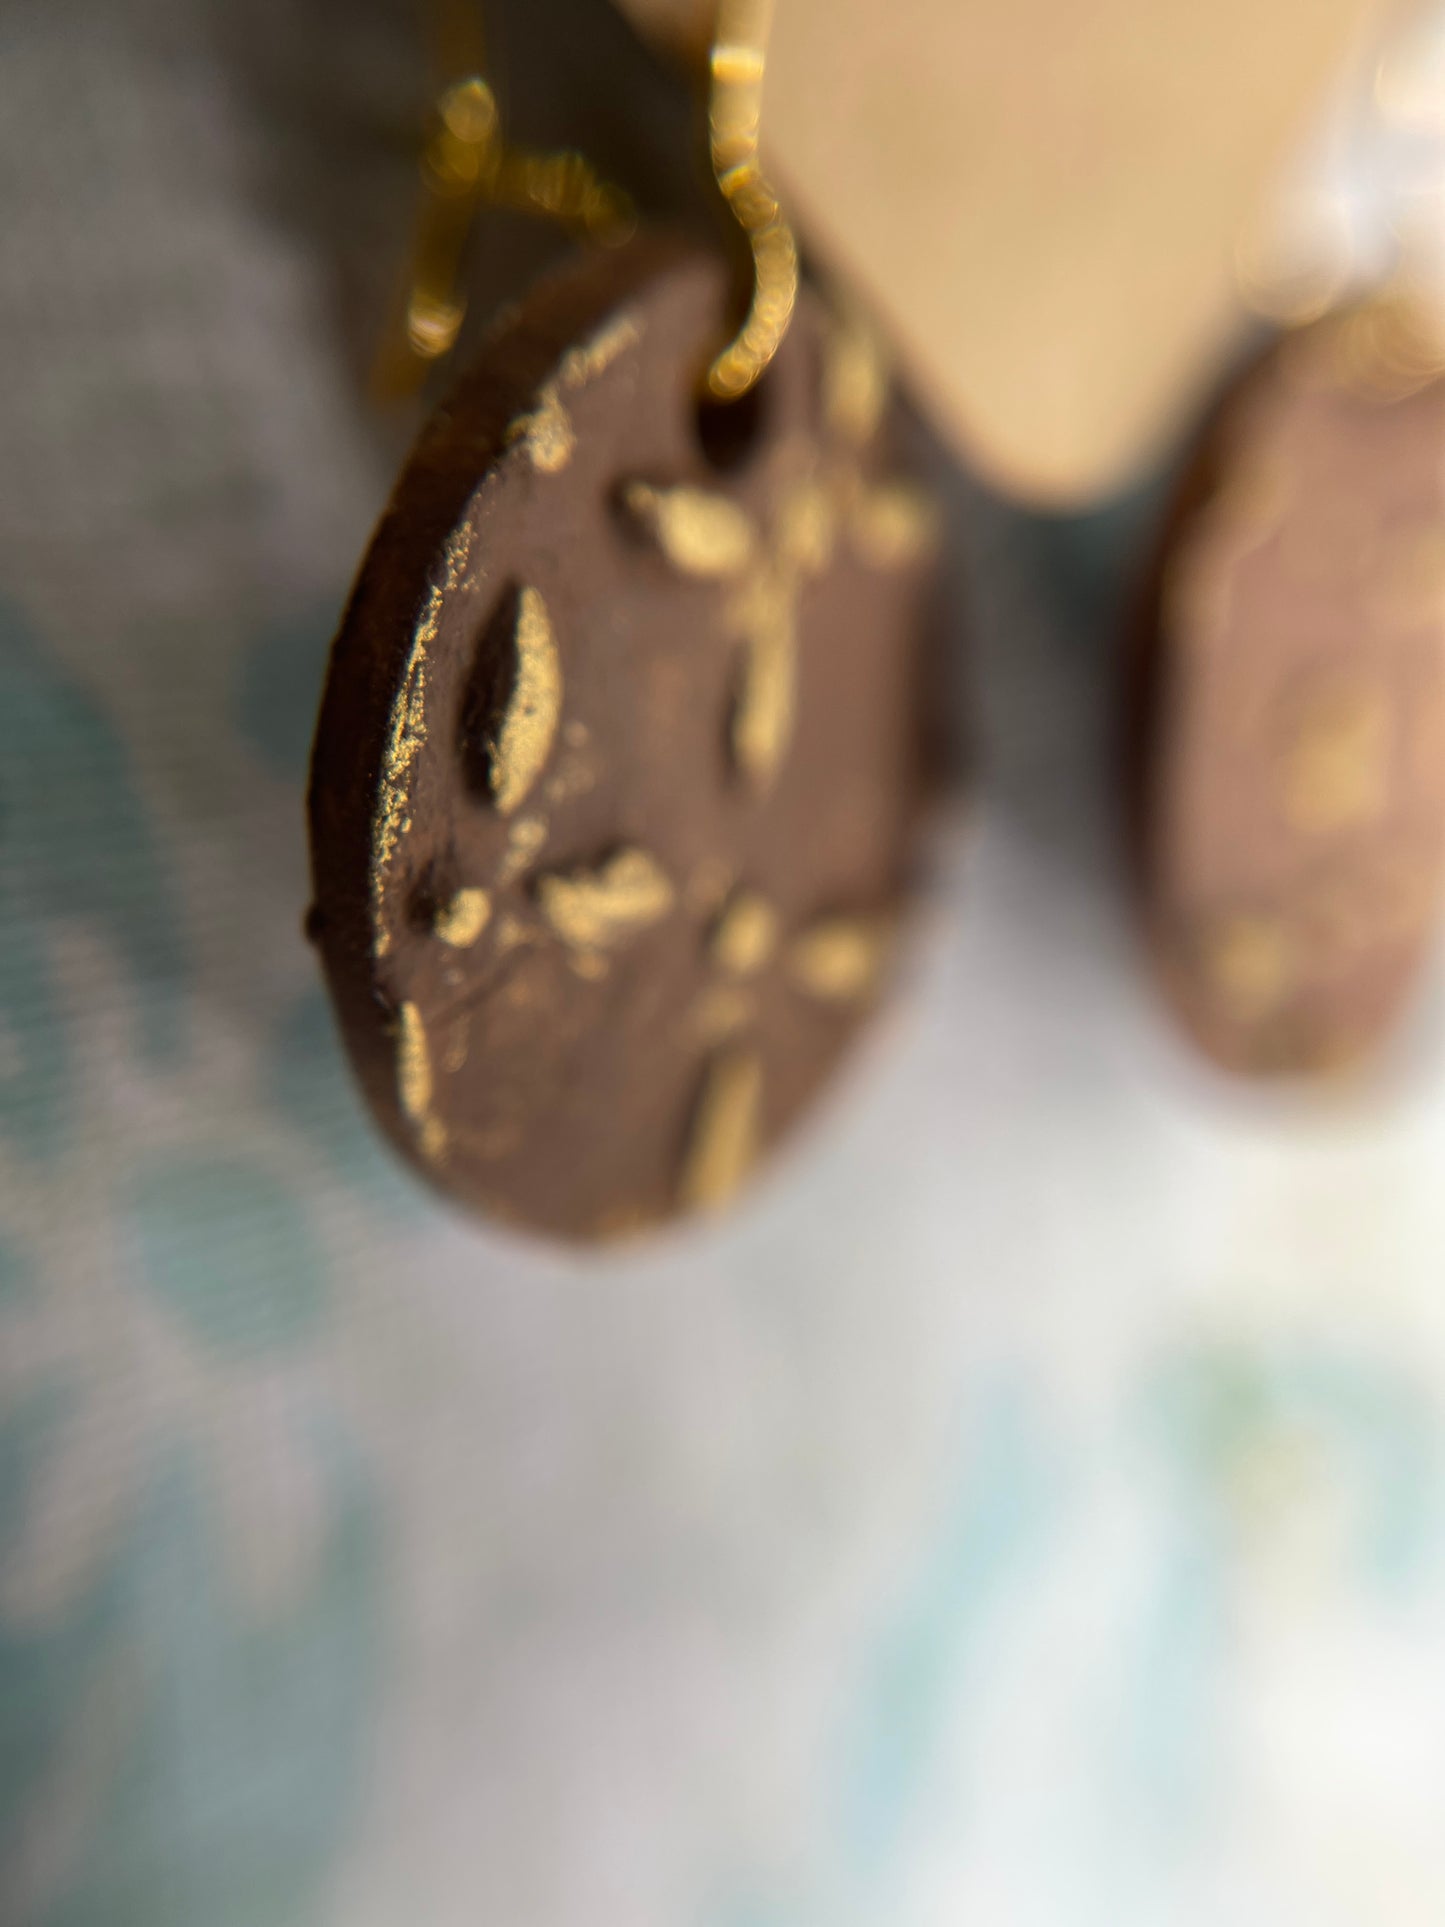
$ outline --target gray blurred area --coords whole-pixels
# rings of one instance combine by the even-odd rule
[[[302,806],[311,714],[335,617],[407,431],[366,404],[365,365],[406,244],[428,63],[417,14],[373,0],[79,0],[0,13],[0,354],[0,1190],[0,1916],[20,1927],[464,1927],[876,1927],[1417,1923],[1445,1912],[1438,1804],[1445,1748],[1445,1099],[1437,992],[1371,1079],[1317,1099],[1236,1092],[1196,1064],[1168,1029],[1135,950],[1118,864],[1116,644],[1159,485],[1083,519],[1043,522],[952,476],[957,663],[978,776],[939,838],[936,883],[902,997],[821,1124],[725,1223],[597,1258],[557,1255],[447,1214],[386,1160],[353,1095],[300,923],[307,892]],[[596,0],[515,0],[488,10],[501,89],[521,139],[582,145],[659,212],[707,220],[687,100]],[[555,237],[500,221],[477,238],[476,320],[557,246]]]

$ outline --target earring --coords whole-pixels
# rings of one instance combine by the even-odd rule
[[[1167,521],[1144,603],[1135,722],[1134,837],[1147,931],[1168,998],[1202,1049],[1226,1068],[1261,1074],[1322,1072],[1358,1061],[1382,1039],[1401,1010],[1431,942],[1445,859],[1445,343],[1422,305],[1398,291],[1286,334],[1228,391],[1198,445]]]
[[[689,239],[646,231],[625,240],[630,204],[575,156],[519,157],[503,141],[492,90],[474,77],[445,97],[427,168],[443,203],[425,231],[408,319],[412,352],[430,358],[454,341],[461,312],[451,282],[469,212],[502,201],[561,217],[606,243],[534,289],[498,326],[407,462],[363,564],[332,653],[316,734],[309,801],[316,941],[347,1049],[375,1118],[401,1151],[447,1194],[476,1210],[574,1239],[611,1235],[726,1200],[814,1100],[881,990],[930,782],[925,671],[937,529],[931,501],[900,468],[902,416],[874,336],[858,318],[835,314],[800,276],[795,238],[757,163],[767,8],[724,6],[710,64],[710,146],[717,183],[748,244],[753,287],[741,330],[717,353],[731,286],[726,261]]]

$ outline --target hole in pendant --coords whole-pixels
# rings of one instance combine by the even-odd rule
[[[477,800],[492,803],[495,799],[494,747],[517,683],[518,667],[516,640],[521,592],[518,584],[508,584],[479,632],[459,720],[459,747],[466,786]]]
[[[735,400],[721,400],[705,392],[697,399],[695,424],[698,443],[707,462],[715,471],[728,472],[738,470],[757,452],[768,411],[768,379],[765,375],[743,396]]]

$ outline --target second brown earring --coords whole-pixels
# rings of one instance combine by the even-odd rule
[[[1264,1075],[1322,1073],[1361,1061],[1386,1038],[1405,1004],[1433,935],[1445,861],[1445,345],[1420,305],[1390,293],[1282,337],[1226,394],[1195,451],[1163,533],[1137,636],[1133,832],[1145,924],[1163,984],[1185,1026],[1210,1057],[1232,1070]]]

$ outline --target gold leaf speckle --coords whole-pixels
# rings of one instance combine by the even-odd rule
[[[623,353],[641,339],[642,325],[637,317],[624,313],[611,321],[589,341],[568,351],[560,365],[563,383],[572,388],[580,387],[599,376]]]
[[[778,923],[776,913],[768,900],[755,892],[740,891],[728,903],[713,932],[710,946],[712,959],[719,967],[736,976],[753,975],[769,961],[777,943]]]
[[[1245,1020],[1258,1018],[1276,1007],[1295,984],[1295,950],[1280,919],[1260,913],[1242,913],[1223,918],[1206,934],[1202,960],[1205,976],[1220,1001],[1235,1018]]]
[[[680,572],[697,577],[715,578],[735,575],[744,568],[752,555],[755,539],[753,524],[745,511],[728,497],[693,487],[660,488],[634,481],[625,487],[622,500],[628,511],[656,542],[669,563]]]
[[[802,989],[823,1001],[846,1002],[872,994],[877,987],[887,955],[891,932],[887,922],[871,919],[836,917],[817,922],[795,940],[788,959],[792,977]]]
[[[433,1078],[428,1040],[423,1019],[415,1003],[408,1001],[400,1007],[397,1046],[397,1079],[399,1100],[404,1114],[416,1129],[422,1150],[429,1157],[439,1156],[446,1146],[445,1126],[432,1114]]]
[[[571,946],[588,950],[609,946],[663,918],[672,907],[674,893],[670,881],[652,856],[635,848],[619,852],[595,870],[543,876],[538,882],[538,895],[542,910],[555,932]]]
[[[823,377],[823,397],[826,420],[836,433],[858,448],[872,440],[881,423],[888,396],[889,372],[879,335],[862,314],[853,309],[838,316],[827,338]]]
[[[934,497],[912,483],[886,483],[863,490],[854,507],[851,525],[852,542],[863,562],[877,569],[897,569],[921,561],[937,546],[941,518]]]
[[[560,395],[556,382],[548,382],[539,390],[537,406],[533,411],[518,418],[510,427],[507,438],[510,443],[521,442],[536,470],[548,474],[558,473],[568,465],[575,447],[575,433],[569,412]]]
[[[1300,831],[1320,833],[1350,828],[1379,818],[1387,806],[1391,768],[1390,706],[1384,689],[1362,682],[1316,691],[1298,723],[1284,761],[1284,809],[1289,823]]]
[[[762,1064],[756,1052],[730,1048],[710,1061],[689,1133],[679,1189],[683,1205],[701,1209],[717,1209],[733,1198],[754,1164],[758,1150],[762,1088]]]
[[[824,572],[831,561],[835,542],[837,518],[833,493],[815,477],[797,483],[782,500],[778,513],[778,545],[780,552],[790,564],[807,574],[817,575]]]
[[[539,592],[529,585],[519,592],[515,643],[517,662],[515,685],[491,752],[491,782],[496,807],[504,815],[510,814],[522,803],[549,756],[558,723],[562,697],[562,679],[559,657],[547,609]]]
[[[386,914],[388,871],[401,839],[410,829],[410,797],[415,764],[427,739],[426,703],[429,649],[438,636],[445,599],[459,586],[469,560],[473,532],[467,524],[453,532],[445,545],[443,581],[432,586],[413,635],[405,676],[393,704],[384,745],[374,821],[370,879],[375,953],[380,958],[391,949],[391,928]]]
[[[528,868],[545,843],[548,829],[547,819],[540,815],[527,815],[516,820],[511,829],[507,847],[498,870],[498,881],[504,883],[512,881]]]
[[[763,571],[746,585],[732,607],[733,623],[746,639],[740,688],[731,729],[734,759],[755,787],[765,788],[776,774],[792,738],[796,701],[797,658],[795,597],[790,583],[774,571]]]
[[[434,921],[434,931],[445,943],[458,948],[467,948],[476,942],[490,920],[492,905],[489,893],[482,888],[462,888],[438,913]]]

